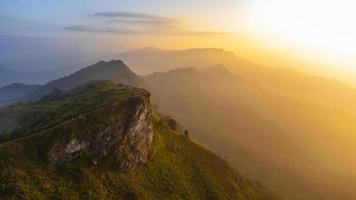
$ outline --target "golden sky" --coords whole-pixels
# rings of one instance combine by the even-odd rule
[[[201,45],[219,46],[234,51],[238,56],[247,58],[253,62],[257,62],[271,66],[290,66],[316,73],[321,73],[326,76],[335,77],[349,82],[356,83],[356,27],[354,24],[356,2],[348,0],[331,1],[317,0],[300,0],[296,1],[292,0],[251,0],[238,2],[235,6],[235,12],[233,12],[231,7],[227,8],[225,13],[219,11],[220,17],[210,16],[216,20],[205,20],[202,18],[196,18],[192,24],[199,24],[199,21],[208,21],[203,28],[208,28],[215,31],[217,26],[219,30],[233,33],[232,35],[218,36],[214,38],[201,38]]]
[[[214,9],[212,8],[207,9],[202,5],[203,9],[196,12],[186,12],[178,13],[175,17],[180,20],[176,25],[182,30],[196,31],[196,34],[158,35],[142,36],[140,44],[170,49],[180,49],[196,47],[218,47],[233,51],[238,56],[254,62],[270,66],[279,66],[292,67],[334,78],[356,84],[356,32],[356,28],[353,21],[356,17],[354,10],[356,3],[349,0],[330,1],[314,0],[301,0],[297,1],[291,0],[245,0],[226,3],[223,7],[224,1]]]
[[[95,40],[100,41],[94,48],[103,48],[114,51],[151,46],[169,49],[177,49],[203,47],[211,47],[222,48],[235,52],[237,56],[248,59],[253,62],[273,66],[279,66],[294,67],[356,83],[356,27],[354,23],[356,2],[349,0],[297,0],[189,0],[185,1],[149,0],[132,1],[128,0],[108,0],[104,2],[97,0],[69,0],[55,1],[33,0],[30,5],[27,1],[19,0],[2,2],[0,6],[0,38],[9,36],[54,37],[65,37]],[[101,41],[106,40],[105,46]]]

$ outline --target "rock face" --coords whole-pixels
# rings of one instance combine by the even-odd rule
[[[146,91],[105,81],[96,81],[64,93],[60,101],[55,98],[48,98],[44,101],[16,105],[0,109],[0,122],[18,120],[18,126],[17,131],[8,131],[10,135],[0,136],[0,199],[223,199],[238,199],[265,200],[274,199],[264,188],[248,180],[231,168],[225,161],[176,132],[177,124],[170,118],[162,118],[158,115],[151,117],[150,95]],[[159,134],[153,136],[153,129]],[[144,165],[139,165],[147,161],[149,155],[149,161]]]
[[[149,147],[153,140],[153,128],[150,102],[149,98],[150,94],[144,90],[136,88],[129,88],[135,94],[123,101],[114,103],[110,106],[99,110],[94,113],[79,116],[71,121],[64,128],[69,135],[64,143],[56,143],[51,149],[49,153],[49,159],[52,164],[60,164],[80,158],[90,158],[94,164],[103,160],[113,162],[118,169],[124,171],[129,171],[136,168],[139,164],[144,163],[148,160]]]

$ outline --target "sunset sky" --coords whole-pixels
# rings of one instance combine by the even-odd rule
[[[127,0],[64,0],[58,1],[34,0],[30,2],[25,0],[1,1],[0,12],[0,51],[4,57],[0,59],[0,66],[11,68],[12,63],[16,63],[18,59],[36,58],[37,53],[29,50],[35,49],[55,55],[62,55],[66,53],[76,55],[100,56],[109,53],[148,46],[152,46],[168,49],[178,49],[200,47],[216,47],[234,51],[237,56],[248,59],[254,62],[274,66],[289,66],[308,70],[312,72],[321,72],[326,75],[353,82],[356,74],[356,28],[353,24],[356,18],[355,5],[354,1],[344,0],[335,1],[307,0],[294,1],[290,0],[192,0],[188,1],[146,0],[137,1]],[[37,38],[29,41],[25,38]]]

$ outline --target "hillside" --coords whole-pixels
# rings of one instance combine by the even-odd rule
[[[354,88],[333,80],[308,75],[286,68],[271,68],[245,63],[227,66],[223,65],[216,65],[212,67],[180,68],[166,72],[157,72],[147,76],[137,76],[126,65],[119,61],[112,60],[108,62],[102,61],[61,79],[49,83],[30,96],[36,99],[56,88],[70,88],[90,80],[110,79],[116,82],[124,82],[143,87],[152,93],[153,102],[161,109],[171,115],[191,131],[191,137],[200,144],[228,160],[237,169],[246,176],[263,183],[268,189],[289,199],[352,199],[356,194],[354,189],[356,181],[355,166],[356,168],[354,145],[356,141],[355,131],[356,111],[356,93]],[[196,49],[184,51],[165,51],[153,49],[138,50],[138,58],[142,52],[157,52],[146,58],[148,69],[161,57],[162,63],[171,66],[182,66],[197,57],[192,64],[208,63],[220,57],[213,57],[205,60],[204,51],[207,55],[218,54],[221,58],[236,57],[226,52],[216,49]],[[62,83],[68,83],[69,87],[62,87]],[[179,63],[178,55],[183,57]],[[80,77],[78,83],[74,77]],[[131,51],[132,59],[136,58]],[[221,55],[226,53],[225,57]]]
[[[182,68],[186,68],[205,69],[218,64],[222,65],[232,73],[238,76],[242,79],[254,82],[274,92],[281,93],[303,101],[313,101],[328,107],[332,105],[335,109],[350,110],[356,114],[356,106],[354,103],[356,100],[356,89],[335,80],[321,77],[308,75],[297,70],[285,67],[268,67],[252,63],[246,60],[240,58],[232,52],[216,48],[199,48],[183,50],[165,50],[151,47],[121,53],[111,56],[107,59],[113,58],[122,60],[137,74],[149,75],[155,72],[167,72],[171,70]]]
[[[83,68],[67,76],[53,80],[43,85],[34,87],[30,85],[21,84],[25,87],[33,89],[29,92],[26,90],[16,90],[16,97],[9,99],[7,98],[5,99],[6,96],[12,95],[13,90],[6,90],[6,88],[13,88],[13,85],[9,85],[4,87],[4,89],[0,88],[0,100],[3,99],[5,100],[0,101],[0,106],[8,105],[12,103],[18,102],[22,102],[38,100],[43,96],[48,94],[54,89],[59,89],[65,91],[69,90],[86,83],[89,81],[100,80],[107,80],[112,81],[117,83],[121,83],[140,86],[143,85],[141,78],[133,72],[120,60],[112,60],[107,62],[101,61],[92,65]]]
[[[0,154],[0,191],[3,199],[81,199],[273,199],[273,197],[259,185],[248,180],[231,168],[222,159],[190,141],[189,137],[177,134],[165,121],[152,111],[149,99],[149,93],[144,90],[112,83],[100,81],[89,83],[68,92],[55,92],[43,97],[37,102],[14,105],[0,109],[0,131],[1,135]]]
[[[31,100],[40,98],[44,95],[48,94],[50,92],[55,88],[62,90],[69,90],[93,80],[107,80],[112,81],[117,83],[121,83],[134,85],[138,85],[140,80],[138,76],[129,69],[122,61],[118,60],[112,60],[107,62],[101,61],[97,63],[79,70],[74,73],[64,77],[49,82],[41,87],[33,93],[26,98]]]
[[[287,199],[351,199],[356,194],[354,189],[356,177],[354,171],[355,167],[353,145],[356,141],[355,133],[356,129],[354,113],[352,110],[341,110],[342,105],[329,103],[341,97],[334,95],[334,99],[311,97],[308,90],[302,91],[303,87],[309,88],[306,81],[300,86],[298,91],[292,90],[295,86],[287,93],[285,84],[293,82],[286,77],[279,76],[273,80],[286,80],[272,87],[271,82],[251,78],[231,73],[220,66],[199,70],[190,68],[173,70],[163,73],[155,73],[145,77],[145,81],[149,86],[153,101],[158,104],[163,111],[169,113],[193,132],[192,138],[220,155],[225,157],[240,171],[244,174],[260,181],[273,192],[280,194]],[[328,94],[332,96],[335,90],[328,86],[323,92],[324,98]],[[304,75],[305,80],[313,81],[322,86],[323,82]],[[300,78],[304,76],[289,72]],[[351,99],[341,99],[347,102]],[[350,92],[343,95],[354,94]],[[327,84],[332,86],[332,81]],[[352,88],[343,87],[347,90]]]

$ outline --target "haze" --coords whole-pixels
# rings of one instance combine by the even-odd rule
[[[182,49],[198,47],[218,47],[233,51],[240,57],[245,58],[253,62],[271,66],[292,67],[354,83],[356,46],[355,31],[352,20],[356,17],[353,11],[354,3],[346,0],[338,1],[285,1],[277,0],[267,1],[257,0],[247,1],[243,0],[205,1],[157,1],[153,3],[145,0],[139,1],[111,0],[104,2],[92,0],[88,1],[49,1],[37,0],[29,2],[21,0],[2,2],[0,10],[0,36],[1,50],[0,67],[32,70],[37,69],[68,67],[76,63],[89,60],[90,58],[105,56],[125,50],[149,46],[153,46],[166,49]]]
[[[282,199],[352,200],[356,195],[356,87],[356,29],[353,25],[356,15],[354,2],[346,0],[335,1],[231,0],[192,0],[188,1],[146,0],[137,1],[127,0],[69,0],[55,1],[35,0],[30,3],[25,0],[0,2],[0,108],[0,121],[0,147],[27,138],[21,131],[26,129],[27,120],[41,127],[52,126],[51,112],[71,94],[70,90],[92,81],[107,80],[93,84],[89,88],[103,84],[107,95],[120,83],[120,87],[131,90],[138,87],[148,92],[141,91],[151,108],[147,109],[162,117],[173,130],[217,154],[216,158],[225,160],[238,173]],[[44,104],[48,101],[54,106],[40,109],[47,116],[37,120],[33,116],[41,116],[30,107]],[[82,113],[74,109],[73,113],[62,120],[73,120],[72,114],[81,118]],[[62,104],[84,109],[88,106],[74,104],[72,100]],[[102,103],[92,93],[88,102]],[[178,173],[172,179],[191,176]],[[224,173],[227,183],[229,189],[231,177]],[[21,111],[21,107],[30,109],[31,115]],[[164,185],[157,176],[153,176],[159,186]],[[180,192],[173,187],[166,191]],[[179,151],[172,145],[173,154]],[[185,168],[189,160],[180,166]],[[20,135],[11,135],[19,130]],[[169,172],[182,171],[178,168]],[[188,174],[197,174],[193,170]],[[203,178],[213,179],[208,175]]]

